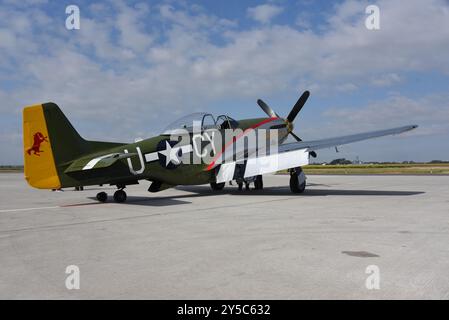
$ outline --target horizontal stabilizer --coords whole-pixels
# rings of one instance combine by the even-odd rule
[[[75,160],[65,171],[65,173],[81,171],[88,170],[103,168],[110,166],[119,160],[129,158],[138,154],[135,153],[112,153],[101,156],[92,158],[93,157],[84,157],[80,159]]]

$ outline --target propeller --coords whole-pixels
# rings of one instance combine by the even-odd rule
[[[296,117],[303,107],[310,95],[310,91],[304,91],[288,115],[284,120],[288,133],[297,141],[302,141],[302,139],[296,135],[293,131],[294,126],[293,122]],[[269,117],[273,118],[278,117],[276,118],[281,118],[275,111],[262,100],[258,98],[257,103],[261,108]],[[316,152],[312,151],[309,154],[313,157],[317,156]],[[283,127],[284,125],[280,125],[281,126]]]
[[[295,134],[291,131],[288,133],[290,134],[298,141],[302,141],[302,139],[300,138]]]
[[[275,113],[273,109],[266,104],[263,100],[259,99],[258,98],[257,103],[261,108],[269,117],[273,118],[277,117],[278,118],[280,117]]]
[[[290,112],[286,119],[288,122],[292,123],[302,108],[309,97],[310,93],[309,91],[305,91],[300,97]]]

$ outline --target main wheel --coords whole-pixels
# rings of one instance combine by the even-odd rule
[[[106,202],[107,200],[107,193],[105,192],[100,192],[96,195],[96,199],[101,202]]]
[[[263,182],[262,175],[258,175],[257,177],[256,175],[256,181],[255,179],[254,185],[256,190],[260,190],[263,189]]]
[[[300,170],[295,170],[290,173],[290,188],[293,193],[303,193],[306,187],[305,175],[304,174],[301,168],[298,169]]]
[[[116,202],[119,203],[125,202],[127,198],[126,192],[122,190],[117,190],[114,194],[114,196],[113,197]]]
[[[210,185],[213,190],[217,191],[221,190],[225,187],[225,183],[224,182],[222,183],[211,182]]]

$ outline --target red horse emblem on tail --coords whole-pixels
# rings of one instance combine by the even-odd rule
[[[47,137],[44,137],[42,133],[40,132],[38,132],[34,134],[33,139],[34,139],[32,147],[27,150],[27,152],[30,156],[33,151],[35,155],[40,156],[40,153],[44,151],[40,150],[41,145],[44,141],[47,142],[48,142]]]

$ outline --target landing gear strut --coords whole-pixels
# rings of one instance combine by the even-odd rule
[[[306,187],[306,178],[304,173],[301,168],[302,167],[298,167],[296,168],[290,169],[290,186],[291,192],[296,193],[303,193]]]
[[[254,186],[256,190],[260,190],[263,189],[263,182],[262,175],[258,175],[257,177],[256,175],[256,178],[254,182]]]
[[[126,192],[124,190],[120,189],[115,192],[113,197],[115,202],[120,203],[122,203],[126,201],[127,197]]]

